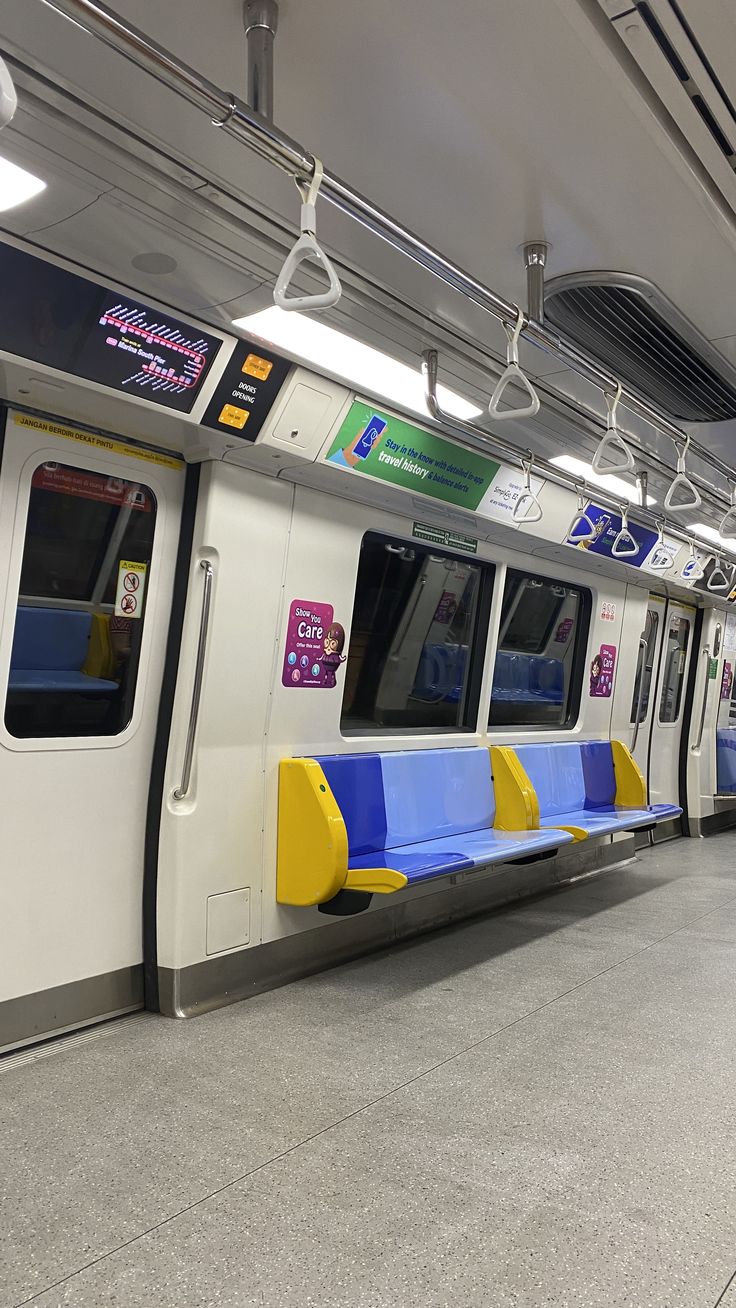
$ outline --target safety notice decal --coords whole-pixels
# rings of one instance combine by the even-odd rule
[[[40,433],[72,440],[102,452],[135,458],[164,467],[181,470],[186,466],[183,460],[156,452],[137,448],[95,433],[84,431],[22,413],[15,413],[13,419],[15,425]]]
[[[131,619],[139,619],[142,615],[143,601],[145,589],[147,569],[147,564],[143,563],[121,560],[119,564],[118,577],[115,606],[115,616]]]

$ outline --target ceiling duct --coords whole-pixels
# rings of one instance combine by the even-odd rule
[[[638,0],[597,0],[659,100],[732,210],[736,211],[736,38],[731,0]]]
[[[547,320],[623,379],[641,398],[655,404],[672,417],[686,423],[720,422],[736,418],[736,371],[686,317],[654,285],[643,278],[630,274],[584,272],[552,279],[545,288],[545,307]]]

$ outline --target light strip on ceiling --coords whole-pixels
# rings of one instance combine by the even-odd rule
[[[612,474],[605,475],[594,472],[590,464],[573,456],[565,454],[551,457],[550,462],[554,465],[561,468],[589,484],[599,486],[611,494],[628,502],[636,505],[640,505],[640,495],[638,489],[622,478]],[[656,504],[656,499],[647,494],[646,501],[647,507]]]
[[[6,211],[25,203],[46,188],[46,182],[0,155],[0,211]]]
[[[736,541],[722,537],[714,527],[704,523],[692,523],[687,526],[687,530],[697,534],[704,539],[714,544],[726,552],[736,555]]]
[[[236,319],[232,325],[248,333],[252,333],[344,379],[357,388],[376,393],[425,417],[429,416],[424,397],[424,385],[420,372],[355,338],[304,314],[287,312],[274,306],[261,312]],[[441,406],[454,416],[466,421],[481,415],[483,411],[450,389],[439,384],[437,390]]]

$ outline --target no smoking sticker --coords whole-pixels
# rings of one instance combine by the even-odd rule
[[[117,587],[115,605],[115,616],[139,619],[141,617],[147,570],[147,564],[125,560],[121,560],[119,564]]]

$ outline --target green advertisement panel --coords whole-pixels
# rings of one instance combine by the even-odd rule
[[[356,474],[363,474],[473,511],[477,509],[500,467],[498,463],[480,454],[465,450],[399,419],[382,414],[371,406],[355,401],[324,459]]]

